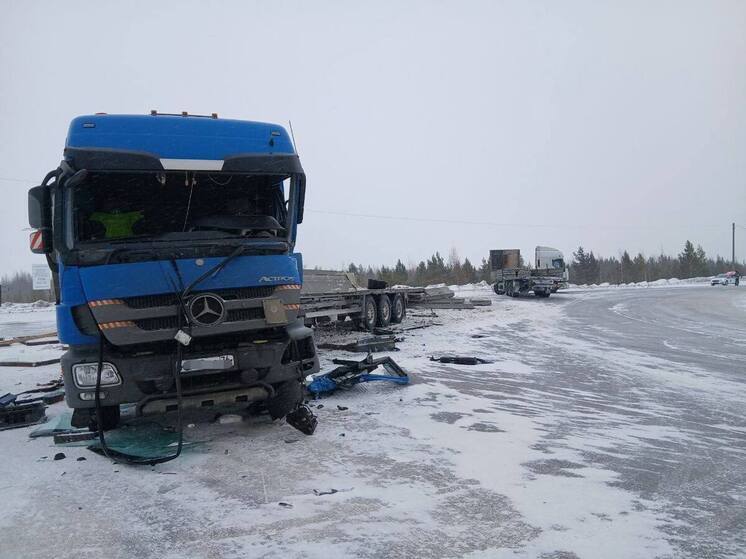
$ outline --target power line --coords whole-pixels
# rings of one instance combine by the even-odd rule
[[[404,221],[439,223],[466,225],[482,225],[498,227],[550,228],[554,229],[567,228],[621,229],[670,229],[670,226],[662,225],[609,225],[587,224],[547,224],[525,223],[504,223],[487,221],[440,218],[429,218],[409,215],[405,216],[398,216],[344,212],[305,208],[307,212],[322,214],[352,217]],[[694,225],[688,224],[687,227],[721,229],[723,225]]]

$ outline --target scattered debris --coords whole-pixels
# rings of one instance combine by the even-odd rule
[[[347,411],[349,408],[345,406],[337,405],[337,409],[340,411]]]
[[[76,461],[84,461],[88,460],[83,456],[81,456],[77,458]]]
[[[239,423],[243,421],[243,419],[240,415],[236,414],[223,414],[218,419],[219,424],[232,424]]]
[[[98,432],[92,432],[86,429],[81,429],[73,432],[53,434],[53,440],[56,445],[75,443],[83,441],[90,441],[98,438]]]
[[[62,460],[66,458],[66,455],[62,452],[60,452],[55,454],[53,460],[58,461],[58,460]]]
[[[36,367],[59,363],[61,358],[56,358],[39,361],[1,361],[0,366],[5,367]]]
[[[361,382],[380,381],[389,381],[399,384],[409,384],[409,377],[405,371],[399,367],[391,357],[386,357],[375,359],[369,354],[366,358],[360,361],[354,361],[334,359],[333,363],[340,366],[327,373],[316,375],[307,387],[310,392],[317,396],[323,393],[332,392],[339,388],[348,388]],[[381,365],[386,371],[388,375],[370,374]]]
[[[298,430],[307,435],[312,435],[316,429],[318,421],[309,407],[305,405],[301,405],[295,410],[288,414],[286,418],[287,423]]]
[[[486,360],[479,358],[470,356],[442,355],[444,356],[437,357],[431,356],[429,360],[444,363],[464,365],[472,365],[492,363],[492,361]]]
[[[360,353],[367,353],[383,351],[399,351],[395,344],[398,340],[394,334],[384,335],[361,338],[353,342],[345,344],[325,343],[317,344],[317,349],[325,349],[342,350]]]
[[[316,496],[331,495],[339,492],[339,490],[332,488],[331,489],[324,491],[322,491],[314,489],[313,491]]]
[[[324,407],[324,405],[323,404],[319,404],[315,407],[318,409],[323,409]]]
[[[23,427],[40,423],[46,421],[45,408],[47,407],[41,402],[34,402],[30,403],[11,403],[4,406],[0,407],[0,430],[3,430]]]
[[[29,341],[42,339],[46,338],[57,337],[57,331],[52,332],[34,335],[22,336],[1,340],[0,341],[0,347],[4,346],[8,346],[17,343],[25,343]]]
[[[293,505],[289,503],[285,502],[278,502],[278,505],[285,508],[293,508]]]
[[[285,439],[284,442],[288,444],[293,444],[291,443],[299,442],[300,439]]]
[[[473,309],[475,305],[467,300],[462,298],[456,297],[454,291],[444,285],[427,286],[422,293],[410,293],[409,298],[411,307],[421,307],[433,309]]]

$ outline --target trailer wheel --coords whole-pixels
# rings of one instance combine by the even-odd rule
[[[392,312],[391,301],[388,296],[384,294],[380,296],[378,303],[378,318],[377,325],[380,327],[384,327],[388,326],[391,322],[392,316]]]
[[[498,282],[496,282],[493,287],[493,291],[498,295],[502,295],[506,293],[505,292],[504,288],[501,288],[501,284]]]
[[[275,385],[275,393],[274,397],[268,399],[265,404],[268,412],[273,420],[282,418],[295,409],[303,399],[303,394],[301,382],[297,380],[289,380]]]
[[[403,295],[400,292],[393,297],[393,301],[391,305],[391,322],[395,324],[401,323],[406,316],[406,307]]]
[[[355,321],[358,328],[361,329],[371,331],[375,328],[378,315],[378,309],[374,298],[370,296],[366,296],[365,299],[364,308],[360,318]]]

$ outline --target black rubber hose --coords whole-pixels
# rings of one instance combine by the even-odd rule
[[[103,428],[103,416],[101,408],[100,395],[104,350],[104,338],[103,333],[99,328],[99,346],[97,376],[95,391],[95,409],[99,441],[103,454],[113,461],[121,462],[131,465],[154,465],[170,461],[179,457],[183,447],[182,402],[180,371],[182,359],[181,346],[177,347],[177,357],[174,372],[174,377],[176,388],[178,409],[177,414],[178,446],[174,454],[155,458],[148,458],[110,450],[106,444]]]

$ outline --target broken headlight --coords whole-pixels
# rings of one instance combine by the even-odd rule
[[[98,363],[80,363],[72,366],[72,375],[75,383],[78,388],[89,387],[95,387],[98,370]],[[121,378],[116,368],[113,364],[104,362],[102,365],[101,378],[101,386],[109,386],[121,384]]]

